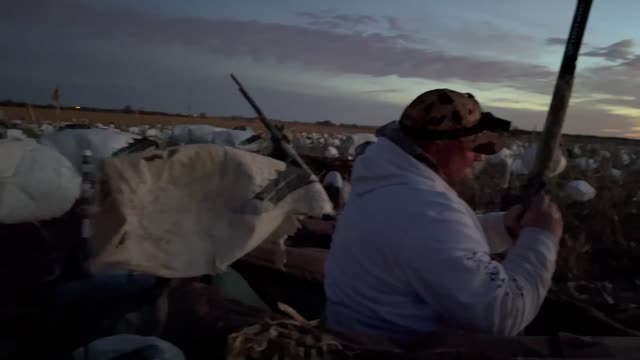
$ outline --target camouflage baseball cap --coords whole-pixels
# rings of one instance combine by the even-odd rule
[[[488,112],[483,112],[479,103],[472,94],[459,92],[448,89],[435,89],[423,93],[413,100],[405,109],[396,125],[403,134],[414,140],[421,141],[455,139],[461,140],[467,150],[483,154],[495,154],[504,146],[500,135],[510,129],[512,122],[496,117]]]

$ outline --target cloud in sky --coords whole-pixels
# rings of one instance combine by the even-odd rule
[[[370,25],[379,23],[379,19],[375,17],[367,15],[337,14],[335,14],[330,11],[316,12],[303,11],[295,13],[299,16],[308,20],[308,25],[325,29],[353,29],[357,27]]]
[[[7,3],[0,14],[0,36],[10,54],[0,57],[0,65],[7,70],[0,78],[0,97],[24,96],[33,98],[35,93],[49,93],[43,88],[55,82],[76,89],[77,97],[90,102],[90,93],[101,93],[102,102],[116,104],[134,96],[130,101],[169,111],[183,111],[187,91],[195,93],[202,110],[212,114],[243,113],[246,109],[241,100],[228,101],[236,96],[224,75],[231,64],[264,80],[256,85],[263,99],[279,106],[272,116],[300,120],[335,119],[339,121],[379,124],[389,119],[426,86],[447,86],[479,92],[487,106],[505,111],[524,126],[544,118],[560,59],[543,60],[540,54],[560,51],[565,38],[519,33],[491,20],[467,18],[462,21],[446,21],[435,16],[418,22],[391,13],[367,14],[354,11],[291,9],[291,15],[301,21],[292,23],[224,17],[216,15],[193,17],[72,0],[45,1],[25,0]],[[625,39],[598,47],[586,46],[578,71],[569,122],[576,132],[604,133],[608,130],[640,125],[640,102],[636,96],[640,83],[640,56],[635,52],[633,39]],[[426,24],[428,31],[416,31],[416,25]]]
[[[363,93],[369,94],[384,93],[382,94],[392,93],[396,93],[401,91],[403,90],[397,89],[374,89],[376,90],[371,90],[363,91]]]
[[[630,132],[633,127],[638,125],[634,121],[627,116],[622,115],[612,114],[603,109],[598,109],[570,106],[568,110],[567,117],[564,127],[563,132],[571,134],[598,134],[608,136],[616,136],[610,131],[613,129],[620,130],[619,134],[626,132]],[[547,113],[547,110],[526,110],[510,108],[490,107],[489,109],[500,116],[510,119],[518,119],[517,126],[526,129],[543,129]]]
[[[545,39],[545,43],[548,45],[565,45],[567,41],[567,38],[557,37],[550,37]]]
[[[597,66],[588,69],[576,83],[582,93],[601,94],[606,96],[596,97],[590,104],[595,107],[608,108],[613,114],[626,114],[631,117],[640,119],[640,99],[637,92],[640,87],[640,55],[629,49],[633,46],[633,41],[623,40],[602,48],[595,56],[604,58],[609,61],[616,61],[616,63]]]
[[[523,80],[548,78],[555,73],[544,66],[522,62],[469,56],[453,55],[441,50],[406,45],[394,34],[352,32],[346,33],[291,25],[239,20],[174,17],[163,17],[131,11],[99,11],[85,5],[77,7],[74,12],[60,11],[58,7],[52,7],[49,22],[55,25],[86,29],[91,36],[106,37],[118,40],[133,40],[146,44],[153,44],[157,46],[176,44],[213,55],[231,57],[248,57],[259,63],[270,61],[284,64],[292,62],[336,72],[380,76],[418,77],[444,81],[454,79],[472,82],[515,82]],[[361,17],[349,15],[335,15],[342,23],[365,24],[374,20],[369,17]],[[9,20],[18,18],[14,12]]]
[[[384,18],[387,24],[390,31],[400,33],[407,33],[408,29],[403,25],[401,20],[397,17],[391,16],[385,16],[382,18]]]
[[[583,53],[582,56],[595,57],[602,58],[608,61],[613,62],[632,60],[636,55],[633,50],[635,46],[635,41],[632,39],[625,39],[604,47],[599,48]]]

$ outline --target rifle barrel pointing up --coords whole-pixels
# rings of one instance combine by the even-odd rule
[[[240,82],[235,76],[234,74],[229,74],[238,87],[239,90],[243,96],[249,103],[252,107],[258,116],[258,117],[261,122],[267,129],[270,133],[279,135],[277,137],[280,141],[280,133],[277,128],[276,128],[268,121],[267,121],[265,116],[257,104],[253,99],[246,91]]]
[[[306,171],[311,178],[315,181],[319,181],[317,176],[313,172],[304,161],[297,153],[293,147],[281,132],[274,126],[271,123],[262,112],[260,108],[246,91],[238,79],[233,74],[229,74],[238,87],[240,92],[253,108],[261,122],[272,136],[271,138],[275,145],[281,147],[287,155],[293,159],[302,169]]]
[[[544,187],[546,173],[557,151],[565,118],[571,95],[578,56],[593,0],[578,0],[573,19],[555,86],[541,139],[536,156],[536,160],[527,184],[525,198],[533,196]]]

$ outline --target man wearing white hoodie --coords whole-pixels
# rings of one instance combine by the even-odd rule
[[[516,220],[522,207],[516,207],[506,212],[478,215],[460,198],[451,185],[467,176],[472,165],[484,155],[499,151],[499,134],[509,129],[510,123],[483,111],[473,96],[446,89],[436,89],[419,95],[404,111],[400,119],[377,129],[378,141],[367,148],[354,164],[350,199],[338,220],[331,247],[325,266],[326,322],[330,329],[348,333],[383,336],[403,341],[447,328],[498,335],[517,335],[535,318],[550,286],[562,230],[562,218],[556,205],[543,195],[534,200],[519,224]],[[490,255],[510,249],[502,263],[491,260]]]

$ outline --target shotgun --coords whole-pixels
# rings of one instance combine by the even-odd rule
[[[553,159],[558,149],[561,133],[572,90],[577,60],[590,11],[592,4],[592,0],[578,0],[573,19],[555,86],[541,139],[539,143],[533,168],[521,192],[524,210],[521,214],[525,213],[533,197],[546,188],[546,174]]]
[[[244,88],[238,79],[232,74],[229,75],[236,84],[243,97],[247,100],[257,115],[260,121],[271,135],[271,139],[275,147],[279,148],[298,164],[311,178],[314,181],[319,181],[318,177],[313,172],[306,164],[303,159],[299,156],[293,147],[289,139],[276,127],[266,118],[257,104]]]

